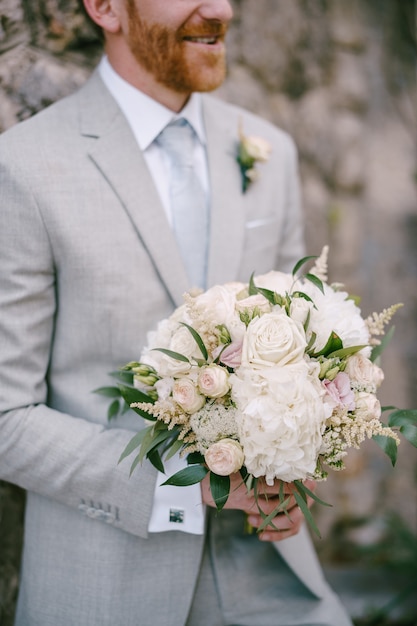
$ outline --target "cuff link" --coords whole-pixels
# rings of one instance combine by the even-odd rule
[[[174,523],[178,523],[180,524],[184,523],[184,519],[185,511],[182,509],[170,508],[169,513],[169,521]]]

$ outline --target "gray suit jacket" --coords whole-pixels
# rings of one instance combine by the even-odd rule
[[[139,425],[137,417],[128,414],[109,427],[106,418],[107,401],[91,391],[108,382],[105,374],[139,355],[148,330],[182,301],[182,293],[189,287],[178,250],[143,157],[120,111],[96,73],[80,91],[6,133],[0,138],[0,477],[28,489],[24,556],[17,623],[21,626],[124,625],[148,623],[177,626],[185,622],[199,568],[203,538],[181,533],[147,534],[152,501],[156,471],[146,462],[129,478],[129,461],[117,466],[118,456]],[[203,97],[212,195],[209,285],[235,279],[247,281],[253,271],[261,273],[276,267],[288,271],[303,252],[294,145],[285,134],[253,115],[207,96]],[[259,167],[260,179],[243,195],[235,155],[240,119],[246,133],[266,137],[272,146],[271,160]],[[319,596],[326,585],[305,532],[276,546],[312,592]]]

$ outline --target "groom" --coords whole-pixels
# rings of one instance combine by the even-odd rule
[[[191,288],[236,280],[247,281],[252,271],[290,270],[303,251],[295,149],[287,135],[251,114],[202,94],[219,86],[225,77],[225,35],[232,11],[227,0],[84,0],[86,11],[104,33],[106,55],[83,89],[0,137],[0,382],[0,477],[28,490],[24,550],[16,626],[296,626],[348,626],[351,622],[324,580],[297,506],[290,510],[290,519],[279,515],[260,536],[242,534],[245,512],[255,528],[262,522],[252,498],[239,488],[232,490],[226,510],[215,516],[207,484],[182,489],[158,486],[162,479],[147,462],[129,476],[129,463],[116,464],[121,452],[140,425],[137,417],[128,413],[109,425],[106,418],[106,400],[91,392],[105,383],[106,373],[139,356],[148,332],[182,302],[182,294]],[[189,233],[177,233],[176,201],[171,190],[180,181],[164,137],[165,128],[178,119],[177,127],[192,129],[189,149],[196,191],[188,194],[196,202],[201,195],[206,228],[194,224],[195,215],[184,221]],[[268,162],[258,164],[258,177],[242,192],[242,173],[236,161],[240,131],[268,140],[271,150]],[[196,239],[206,251],[198,261],[183,248]],[[274,485],[262,507],[268,514],[280,485]],[[198,263],[200,278],[190,277]],[[182,462],[177,459],[171,461],[171,471]]]

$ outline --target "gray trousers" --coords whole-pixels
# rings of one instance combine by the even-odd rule
[[[220,514],[212,523],[217,529],[213,532],[209,531],[200,573],[193,602],[186,626],[353,626],[351,621],[336,595],[329,587],[325,597],[319,599],[304,586],[276,551],[271,544],[259,541],[258,537],[243,535],[243,516],[238,512],[227,511]]]

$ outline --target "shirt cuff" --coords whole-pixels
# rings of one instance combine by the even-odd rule
[[[148,532],[153,533],[170,531],[174,530],[203,536],[205,528],[205,506],[202,501],[200,483],[185,487],[166,485],[160,486],[166,479],[187,466],[186,460],[177,455],[164,462],[165,473],[158,473],[155,489],[152,511],[148,527]]]

